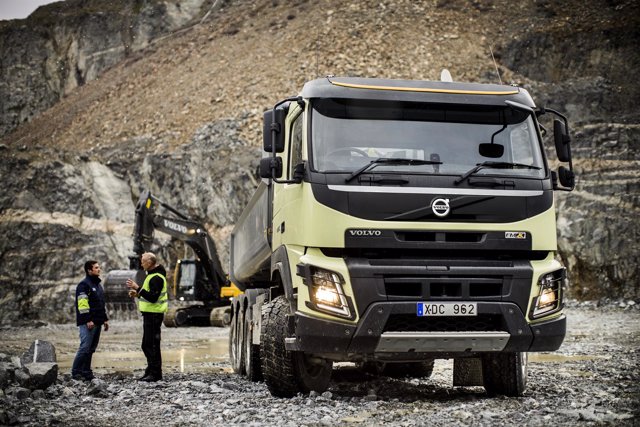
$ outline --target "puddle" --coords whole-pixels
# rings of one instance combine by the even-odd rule
[[[209,340],[201,340],[182,343],[181,348],[162,348],[163,370],[178,372],[214,372],[226,371],[216,363],[228,361],[228,338],[218,338]],[[146,367],[146,359],[141,349],[134,350],[118,351],[102,349],[100,345],[92,360],[92,368],[98,372],[132,372]],[[70,370],[76,353],[59,355],[58,360],[59,369],[63,372]]]
[[[529,353],[528,358],[529,362],[542,363],[561,363],[579,361],[587,361],[601,359],[605,359],[605,356],[585,355],[570,355],[556,354],[534,353]]]

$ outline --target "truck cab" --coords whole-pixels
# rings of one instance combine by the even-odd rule
[[[537,108],[527,91],[513,86],[461,83],[329,77],[308,82],[299,95],[280,103],[265,115],[264,156],[260,168],[263,181],[232,232],[231,277],[245,293],[234,302],[230,346],[233,369],[254,379],[264,378],[272,393],[285,396],[313,390],[322,391],[328,386],[332,362],[349,361],[378,374],[402,371],[406,374],[430,375],[435,359],[454,359],[454,385],[482,385],[492,394],[521,395],[526,387],[527,352],[557,350],[565,337],[566,319],[562,312],[565,269],[556,259],[556,224],[553,192],[574,188],[567,119],[556,111]],[[554,139],[558,162],[566,164],[553,171],[546,157],[539,116],[550,112],[560,117],[554,121]]]

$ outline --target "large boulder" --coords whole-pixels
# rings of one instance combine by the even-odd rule
[[[32,390],[39,389],[44,390],[56,382],[58,373],[58,367],[57,363],[47,362],[26,363],[23,368],[15,372],[16,379],[21,386]]]
[[[41,362],[57,362],[55,347],[52,343],[42,340],[35,340],[31,345],[28,351],[22,354],[20,359],[22,366],[30,363]]]

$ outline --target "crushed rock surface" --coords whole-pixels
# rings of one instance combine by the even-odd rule
[[[284,399],[272,397],[263,383],[253,383],[232,373],[227,359],[211,361],[203,372],[180,372],[177,366],[165,366],[165,380],[155,383],[140,383],[134,379],[142,373],[139,369],[123,372],[97,371],[98,378],[89,383],[72,380],[67,373],[61,374],[56,384],[43,391],[35,391],[28,397],[20,399],[10,387],[0,394],[0,424],[41,426],[52,425],[138,426],[162,425],[166,426],[243,425],[277,426],[468,425],[637,425],[639,413],[640,311],[637,304],[632,301],[610,303],[605,306],[589,303],[570,303],[566,311],[568,318],[568,335],[558,352],[530,354],[527,390],[522,398],[488,397],[481,387],[452,387],[452,361],[437,360],[432,378],[392,379],[364,374],[343,363],[335,370],[329,390],[325,393]],[[15,354],[20,336],[26,349],[38,330],[45,330],[50,341],[64,343],[58,347],[61,353],[74,351],[70,337],[74,337],[74,325],[49,325],[42,327],[4,327],[0,329],[0,342],[9,342],[12,346],[1,351]],[[226,338],[229,329],[211,328],[189,328],[185,329],[163,329],[163,351],[190,342]],[[108,340],[97,351],[102,352],[137,348],[139,341],[133,332],[124,338]],[[140,326],[132,321],[124,321],[122,329],[133,329]],[[120,325],[116,322],[112,327],[117,330]]]

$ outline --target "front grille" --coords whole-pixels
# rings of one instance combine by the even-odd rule
[[[404,331],[419,332],[451,332],[474,331],[507,331],[503,325],[502,316],[498,315],[481,314],[477,316],[443,316],[421,317],[411,314],[395,314],[390,316],[384,329],[384,332],[400,332]]]
[[[387,296],[404,297],[417,297],[428,298],[432,297],[445,298],[449,297],[458,298],[491,297],[499,297],[503,295],[503,277],[488,276],[482,277],[449,277],[445,278],[439,277],[388,277],[384,277],[385,291]]]
[[[396,237],[399,241],[414,242],[444,242],[467,243],[478,243],[483,241],[486,237],[486,233],[468,232],[445,232],[403,231],[401,232],[396,232]]]

